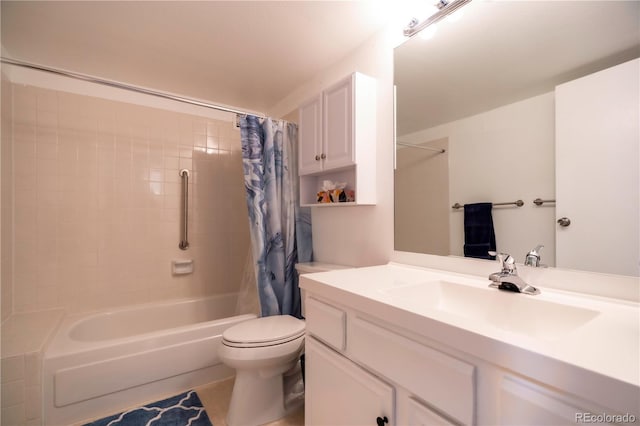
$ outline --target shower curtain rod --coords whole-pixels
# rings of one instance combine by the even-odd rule
[[[397,141],[396,144],[399,145],[407,147],[420,149],[425,150],[434,151],[440,153],[445,153],[446,151],[445,149],[428,147],[410,143]]]
[[[209,103],[189,98],[162,92],[139,87],[127,84],[78,73],[58,69],[4,57],[0,57],[0,62],[17,66],[50,73],[85,81],[153,96],[206,108],[237,114],[242,115],[254,115],[263,118],[267,116],[261,113],[248,112],[233,108]]]

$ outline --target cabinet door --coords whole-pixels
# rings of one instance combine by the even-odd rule
[[[324,163],[324,170],[329,170],[343,167],[355,164],[353,144],[353,98],[354,94],[353,87],[353,76],[350,77],[336,84],[323,92],[323,109]]]
[[[567,217],[572,221],[568,227],[556,227],[556,266],[605,273],[639,276],[638,261],[640,254],[639,226],[640,204],[638,195],[640,191],[639,167],[640,111],[640,58],[619,65],[558,86],[555,93],[556,117],[556,218]]]
[[[500,424],[509,425],[524,425],[537,426],[571,424],[579,423],[591,412],[567,402],[569,397],[558,393],[522,379],[509,376],[505,376],[500,387],[499,408],[499,414]]]
[[[462,424],[473,424],[475,415],[475,366],[408,338],[359,316],[355,315],[349,318],[347,336],[348,348],[352,359],[378,373],[393,380],[398,386],[405,389]]]
[[[407,410],[408,426],[454,426],[455,424],[413,398],[409,398],[407,406]]]
[[[376,426],[378,416],[382,419],[386,417],[389,421],[384,426],[390,426],[394,424],[394,388],[387,384],[311,337],[307,337],[305,353],[306,367],[305,402],[305,425],[330,425],[334,426],[347,425],[365,425]]]
[[[322,167],[321,155],[322,151],[322,96],[316,97],[299,108],[299,175],[304,175],[321,171]]]

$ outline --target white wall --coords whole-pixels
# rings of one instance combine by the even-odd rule
[[[532,202],[535,198],[555,199],[555,188],[554,133],[555,129],[554,108],[554,94],[551,92],[476,115],[401,137],[402,141],[419,142],[449,137],[449,171],[450,205],[480,202],[508,202],[520,199],[525,203],[523,207],[495,207],[492,212],[496,234],[497,250],[512,254],[518,262],[523,262],[527,252],[540,243],[546,247],[542,250],[543,263],[553,266],[555,262],[555,209],[553,204],[536,207]],[[462,256],[464,241],[464,209],[450,210],[450,254]]]
[[[289,95],[267,112],[269,116],[282,117],[292,113],[302,103],[333,83],[355,71],[377,78],[377,204],[373,206],[362,206],[327,208],[312,208],[314,260],[318,261],[356,266],[361,266],[387,263],[393,252],[393,113],[393,48],[402,38],[401,27],[390,25],[339,62],[329,67],[315,78]]]

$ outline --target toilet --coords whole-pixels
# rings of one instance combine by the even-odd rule
[[[304,345],[305,322],[290,315],[278,315],[249,320],[229,328],[223,332],[222,344],[219,350],[219,356],[223,363],[237,371],[226,421],[229,426],[239,426],[258,425],[270,422],[285,416],[292,407],[285,407],[285,389],[283,375],[296,367]]]
[[[303,404],[303,391],[299,365],[299,359],[304,347],[305,322],[290,315],[277,315],[245,321],[229,328],[223,332],[219,355],[223,363],[237,371],[226,421],[229,426],[244,426],[259,425],[280,419]],[[313,263],[295,265],[299,273],[318,272],[344,268],[343,266]],[[302,310],[304,316],[304,304]]]

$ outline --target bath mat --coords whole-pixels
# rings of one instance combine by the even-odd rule
[[[93,422],[85,424],[84,426],[193,426],[213,426],[200,400],[195,391],[191,390],[182,394],[160,401],[97,420]]]

